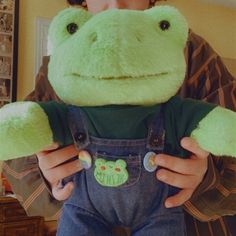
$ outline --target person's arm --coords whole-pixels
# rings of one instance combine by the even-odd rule
[[[58,218],[62,206],[61,202],[55,200],[53,196],[49,193],[48,187],[44,181],[38,166],[38,161],[36,155],[31,156],[13,160],[5,161],[3,164],[3,173],[7,178],[11,186],[14,193],[26,212],[30,216],[43,216],[48,219],[53,220]]]
[[[190,97],[211,102],[236,111],[236,81],[226,68],[221,59],[203,39],[191,32],[187,51],[188,58],[187,56],[188,65],[187,78],[180,92],[183,97]],[[203,221],[213,220],[224,215],[231,215],[236,214],[236,184],[235,180],[236,176],[236,160],[229,157],[221,157],[209,156],[208,169],[202,182],[194,192],[190,200],[185,203],[185,209],[196,218]]]
[[[197,143],[192,138],[184,137],[185,141],[181,140],[180,145],[191,153],[189,159],[182,159],[176,156],[175,157],[164,154],[158,155],[155,160],[156,164],[160,167],[156,174],[158,179],[166,183],[182,189],[179,193],[166,199],[165,203],[166,207],[175,207],[184,204],[187,211],[194,217],[204,221],[211,220],[227,214],[234,214],[235,211],[232,212],[232,208],[229,210],[220,206],[215,209],[213,204],[214,200],[207,198],[207,203],[204,207],[197,209],[194,204],[202,195],[204,193],[211,189],[215,189],[220,182],[224,183],[229,180],[224,176],[219,175],[221,170],[218,164],[215,163],[218,159],[225,163],[227,157],[213,157],[199,147]],[[215,90],[221,87],[234,88],[235,82],[234,78],[230,75],[218,56],[203,39],[192,33],[191,32],[186,49],[186,60],[188,64],[188,68],[185,81],[179,92],[182,97],[188,97],[198,99],[206,99],[208,95],[216,94]],[[226,204],[235,204],[235,200],[224,198]],[[212,201],[213,209],[212,214],[207,215],[210,208],[211,210],[211,203]],[[233,90],[231,100],[235,99],[235,90]],[[220,214],[216,216],[218,208],[220,213]],[[217,68],[218,78],[216,75],[216,67]],[[231,181],[230,182],[231,186],[234,186]],[[235,179],[235,172],[233,175]],[[234,189],[230,192],[233,193]]]
[[[43,62],[38,73],[36,77],[36,83],[35,88],[25,99],[25,100],[30,101],[38,101],[36,102],[49,101],[54,100],[59,101],[59,99],[55,92],[54,91],[47,78],[48,70],[48,65],[50,57],[49,56],[45,56],[44,58],[43,56]]]
[[[9,181],[16,196],[26,211],[28,215],[41,215],[47,218],[52,218],[54,219],[58,217],[62,204],[53,197],[51,193],[52,189],[50,183],[45,179],[44,174],[49,169],[46,164],[48,163],[46,155],[45,157],[40,159],[42,167],[40,171],[37,155],[31,156],[5,162],[3,166],[3,172]],[[50,58],[46,57],[43,62],[43,66],[41,67],[36,79],[36,85],[35,90],[25,99],[32,101],[41,101],[58,100],[58,98],[54,92],[47,79],[47,65]],[[50,163],[51,174],[62,171],[55,166],[58,165],[58,157],[59,155],[62,163],[66,158],[68,159],[73,157],[76,151],[73,145],[71,145],[69,154],[62,149],[62,150],[51,151],[51,156],[55,154],[55,162]],[[67,176],[71,175],[79,170],[79,164],[77,164],[67,170]],[[55,178],[54,178],[54,182],[60,180]],[[62,191],[62,197],[66,194]],[[50,176],[49,177],[49,181],[51,181]]]

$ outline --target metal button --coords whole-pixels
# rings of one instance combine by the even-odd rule
[[[85,169],[87,170],[88,169],[92,166],[92,160],[91,156],[87,151],[83,150],[79,152],[78,157],[80,161],[81,166]]]
[[[151,145],[153,146],[157,146],[159,143],[159,139],[156,137],[152,137],[150,141]]]
[[[145,169],[149,172],[154,172],[157,168],[158,165],[155,164],[155,160],[154,158],[156,154],[155,152],[150,152],[146,153],[146,154],[143,160],[143,164]]]
[[[76,132],[74,135],[75,141],[84,142],[86,139],[86,134],[81,132]]]

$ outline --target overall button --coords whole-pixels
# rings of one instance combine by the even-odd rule
[[[154,152],[150,152],[146,153],[146,154],[143,160],[143,165],[146,171],[147,170],[149,172],[154,172],[157,168],[158,165],[155,162],[155,157],[156,153]]]
[[[85,169],[87,170],[88,169],[92,166],[92,160],[91,156],[87,151],[83,150],[84,151],[80,151],[78,155],[78,157],[80,161],[81,166]]]
[[[81,132],[76,132],[74,135],[75,141],[78,142],[79,141],[80,142],[84,142],[86,139],[86,134]]]
[[[151,145],[153,146],[157,146],[159,144],[160,140],[156,137],[152,137],[150,140]]]

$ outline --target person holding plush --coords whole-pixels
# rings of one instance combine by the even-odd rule
[[[215,209],[216,213],[208,210],[208,216],[200,212],[206,210],[207,206],[201,209],[203,203],[200,199],[208,196],[204,196],[215,190],[213,185],[223,177],[218,175],[214,177],[210,183],[206,181],[210,179],[212,174],[211,170],[215,170],[213,161],[220,163],[220,161],[232,165],[233,160],[229,159],[219,159],[210,156],[207,162],[208,153],[200,149],[191,139],[187,138],[182,141],[183,147],[193,153],[190,160],[185,160],[177,158],[171,160],[171,164],[167,161],[171,159],[166,154],[156,158],[156,164],[170,170],[161,170],[157,171],[157,178],[169,184],[183,189],[176,196],[172,197],[166,201],[166,207],[172,207],[185,204],[185,209],[190,213],[195,214],[194,216],[201,220],[208,220],[213,219],[221,215],[234,213],[233,207],[229,209],[225,207],[221,209]],[[221,71],[224,72],[224,80],[219,76],[220,83],[214,84],[211,77],[205,70],[207,68],[213,66],[208,63],[202,72],[198,66],[199,71],[193,71],[197,68],[189,67],[186,76],[186,80],[179,93],[183,96],[191,97],[199,99],[204,99],[214,102],[217,97],[217,88],[221,91],[235,91],[235,83],[227,71],[222,65],[220,60],[211,50],[209,54],[215,55],[213,63],[220,66]],[[62,150],[51,152],[45,152],[38,154],[39,164],[44,176],[51,185],[54,194],[58,199],[63,200],[68,197],[73,186],[73,183],[68,183],[64,189],[58,188],[57,182],[62,178],[67,176],[77,171],[82,167],[79,164],[75,165],[76,161],[68,163],[63,166],[58,166],[59,162],[63,162],[78,154],[72,145]],[[122,7],[141,10],[148,6],[148,1],[139,1],[139,5],[132,1],[87,1],[88,9],[94,13],[97,11],[104,10],[104,7]],[[195,45],[199,43],[202,39],[190,32],[189,37],[193,41],[188,41],[188,46],[186,50],[189,59],[194,59],[189,55],[193,55],[192,51],[195,39]],[[44,98],[44,95],[35,93],[34,96],[38,96],[38,99],[56,99],[54,93],[48,89],[49,93]],[[207,86],[206,89],[199,90],[199,88],[204,88],[204,84],[198,84],[196,81],[205,76],[206,83],[212,82],[212,87]],[[33,199],[31,196],[24,206],[28,208]],[[45,82],[39,81],[37,88],[42,89],[42,85],[45,86]],[[195,76],[194,72],[200,72],[200,78]],[[188,183],[183,183],[183,177],[187,177]],[[67,172],[72,166],[78,169],[70,169],[71,173]],[[230,95],[224,99],[231,101]],[[223,196],[219,194],[219,198],[223,200]],[[210,50],[207,44],[201,47],[206,47]],[[187,60],[188,64],[192,65],[191,61]],[[52,161],[54,156],[57,162]],[[194,55],[197,59],[198,54],[195,53]],[[220,85],[223,86],[222,88],[216,87]],[[10,164],[17,162],[11,161]],[[176,183],[172,182],[175,178]],[[223,75],[220,72],[218,76]],[[233,109],[233,103],[230,103]],[[59,154],[62,158],[58,158]],[[227,203],[227,198],[224,199]],[[63,177],[63,171],[65,174]]]

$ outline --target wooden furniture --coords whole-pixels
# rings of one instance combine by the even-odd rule
[[[51,221],[45,221],[44,224],[44,234],[42,235],[47,236],[56,236],[57,226],[57,221],[53,220]]]
[[[43,217],[28,217],[25,212],[24,210],[16,199],[9,197],[0,197],[0,235],[3,236],[43,236],[44,226],[44,221]]]

